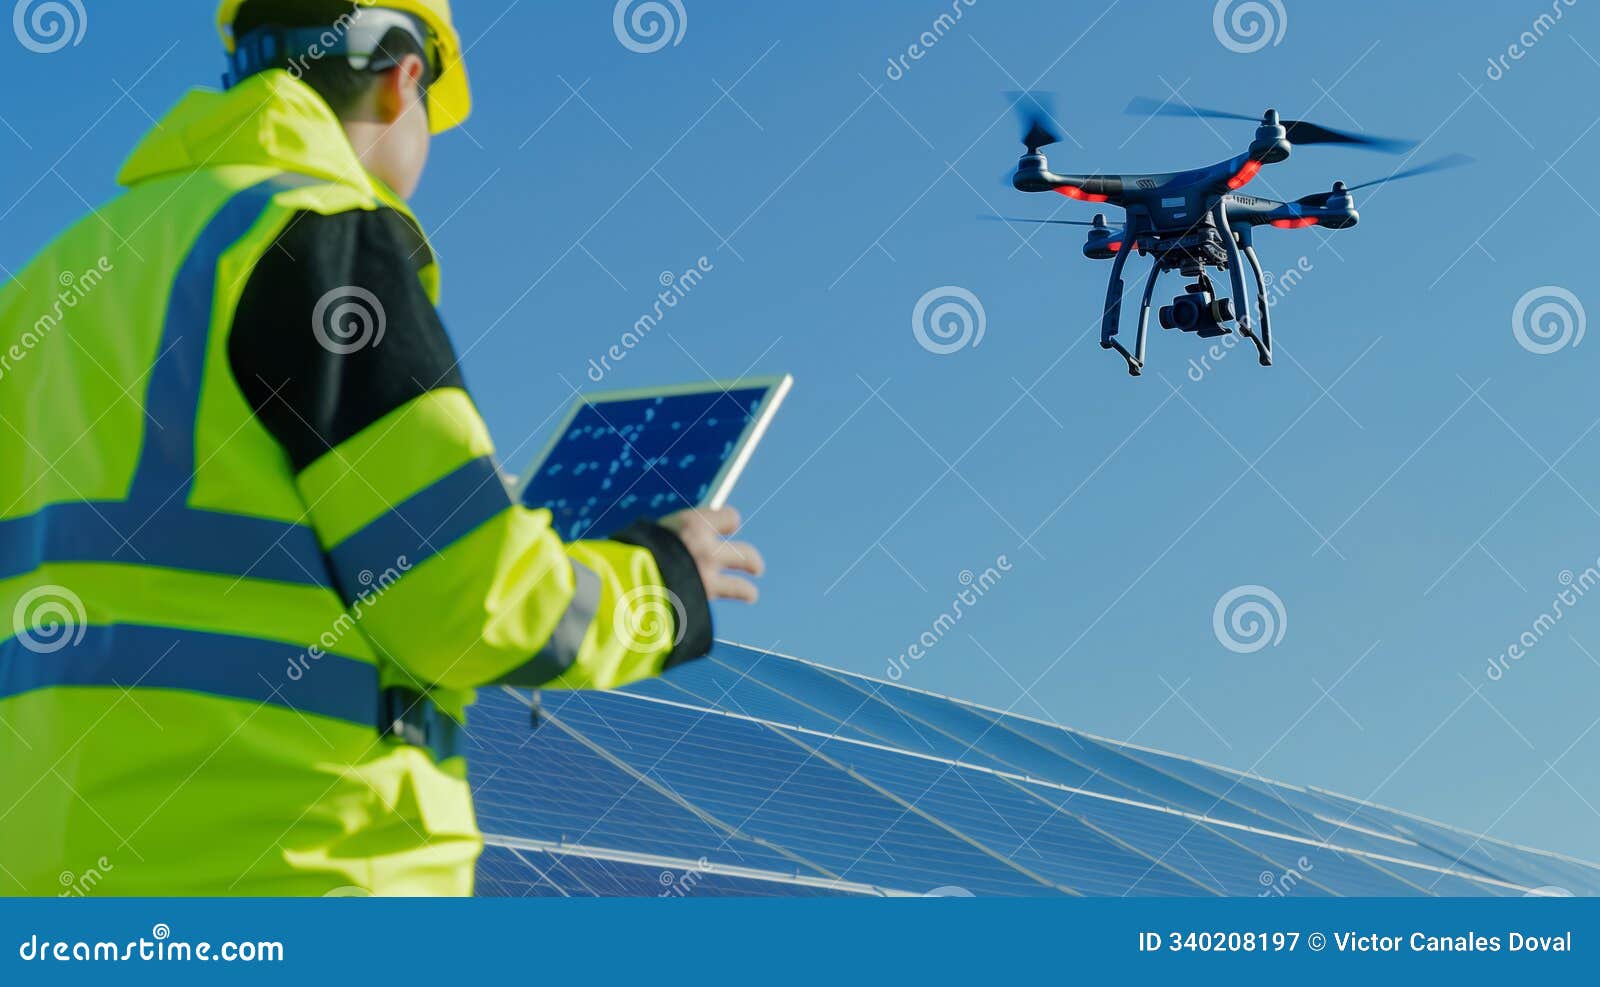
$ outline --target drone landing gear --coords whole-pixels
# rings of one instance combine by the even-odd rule
[[[1263,273],[1251,243],[1249,226],[1242,227],[1237,239],[1228,222],[1225,198],[1220,198],[1211,212],[1225,246],[1228,258],[1232,293],[1239,332],[1256,344],[1260,365],[1271,366],[1271,342]],[[1245,296],[1243,259],[1247,257],[1256,280],[1258,309],[1263,329],[1259,335],[1252,328]],[[1243,243],[1243,257],[1240,247]]]
[[[1244,236],[1243,241],[1242,253],[1248,261],[1253,272],[1257,288],[1257,305],[1261,327],[1259,337],[1246,330],[1245,335],[1255,343],[1258,349],[1259,361],[1262,366],[1271,366],[1271,337],[1270,318],[1264,273],[1256,253],[1248,237]]]
[[[1134,250],[1130,239],[1114,257],[1106,302],[1103,314],[1101,348],[1114,349],[1126,360],[1130,376],[1140,376],[1144,365],[1146,335],[1145,326],[1150,294],[1155,276],[1154,270],[1146,288],[1140,326],[1132,353],[1114,338],[1119,332],[1122,296],[1124,284],[1122,273],[1128,257]]]

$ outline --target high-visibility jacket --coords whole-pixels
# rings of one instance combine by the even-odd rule
[[[453,741],[476,687],[491,683],[608,688],[654,674],[710,643],[703,591],[684,547],[669,536],[562,544],[546,512],[514,504],[502,482],[486,427],[455,374],[382,391],[391,399],[370,422],[337,413],[344,426],[314,458],[286,444],[229,345],[243,294],[297,219],[382,214],[417,228],[403,202],[363,169],[339,123],[315,91],[277,70],[223,92],[189,93],[136,149],[118,179],[126,191],[60,236],[0,291],[0,612],[12,620],[0,650],[0,894],[59,894],[89,885],[98,894],[316,895],[353,887],[380,894],[469,894],[480,844],[463,762]],[[340,297],[321,326],[286,303],[280,331],[299,346],[314,333],[331,368],[357,358]],[[420,232],[405,287],[437,300],[437,270]],[[640,634],[668,591],[696,628],[686,651],[685,628]],[[380,346],[403,348],[422,320],[394,318]],[[320,412],[305,404],[289,412],[305,421]]]

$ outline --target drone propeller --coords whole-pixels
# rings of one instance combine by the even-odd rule
[[[1340,130],[1305,121],[1281,120],[1286,138],[1293,145],[1345,144],[1363,147],[1386,153],[1401,153],[1416,146],[1416,142]],[[1147,97],[1134,97],[1125,109],[1129,115],[1188,117],[1237,120],[1264,123],[1264,117],[1193,106],[1187,103],[1154,100]]]
[[[1057,143],[1063,139],[1054,121],[1054,95],[1047,92],[1011,92],[1006,94],[1020,116],[1024,131],[1022,141],[1030,155],[1037,154],[1040,148]]]
[[[992,214],[980,214],[977,218],[984,220],[1005,222],[1011,224],[1055,225],[1080,226],[1103,229],[1110,229],[1104,222],[1094,222],[1070,220],[1010,217]]]
[[[1474,160],[1471,156],[1459,153],[1453,153],[1430,162],[1376,179],[1351,186],[1345,186],[1339,182],[1332,191],[1315,193],[1296,200],[1298,204],[1305,206],[1322,207],[1335,196],[1400,180],[1471,164]]]

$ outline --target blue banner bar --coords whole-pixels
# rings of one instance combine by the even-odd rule
[[[1600,899],[1420,899],[1014,900],[958,898],[881,900],[823,899],[655,899],[385,900],[352,898],[312,900],[0,900],[0,984],[121,983],[416,983],[478,985],[513,977],[520,983],[856,983],[1068,984],[1099,976],[1134,982],[1283,977],[1296,984],[1452,983],[1593,982],[1600,932]]]

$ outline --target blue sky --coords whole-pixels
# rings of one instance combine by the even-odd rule
[[[523,468],[595,359],[651,308],[663,273],[710,267],[703,280],[604,380],[609,388],[790,371],[798,386],[735,496],[772,567],[759,608],[719,610],[720,635],[878,676],[951,608],[966,572],[1011,567],[903,677],[903,683],[1389,804],[1532,845],[1600,858],[1600,594],[1579,595],[1600,553],[1600,408],[1594,399],[1600,342],[1518,341],[1512,322],[1565,290],[1579,307],[1600,302],[1581,266],[1600,201],[1587,177],[1600,170],[1600,31],[1584,4],[1456,4],[1444,18],[1422,4],[1283,0],[1276,45],[1218,36],[1210,2],[1132,2],[1052,8],[976,0],[921,58],[888,69],[951,5],[946,2],[755,4],[687,0],[679,43],[641,54],[618,41],[610,4],[458,3],[479,104],[472,122],[439,143],[417,207],[445,264],[445,312],[472,386],[511,468]],[[1426,139],[1413,163],[1461,150],[1475,166],[1357,195],[1363,223],[1350,232],[1265,230],[1257,243],[1270,272],[1302,271],[1274,308],[1280,360],[1268,371],[1239,349],[1203,374],[1187,372],[1202,343],[1156,331],[1146,377],[1133,381],[1093,340],[1108,267],[1081,257],[1079,232],[976,222],[978,212],[1088,219],[1094,207],[1004,187],[1019,148],[1004,90],[1055,89],[1069,140],[1050,150],[1058,170],[1165,171],[1214,162],[1245,148],[1249,124],[1138,120],[1121,112],[1136,93],[1255,113],[1268,106],[1331,125]],[[220,68],[208,1],[137,5],[88,1],[82,42],[45,55],[0,39],[0,86],[13,95],[0,114],[0,264],[14,271],[56,230],[110,195],[121,156],[189,84],[212,84]],[[1248,191],[1287,199],[1387,173],[1400,159],[1312,146],[1264,172]],[[911,318],[920,297],[946,285],[972,292],[986,315],[982,343],[940,356],[918,344]],[[1280,640],[1246,654],[1227,648],[1212,626],[1219,599],[1255,585],[1281,600]],[[1527,633],[1536,643],[1492,678],[1489,663]],[[1527,31],[1534,42],[1489,69]],[[1566,588],[1560,620],[1540,622]]]

